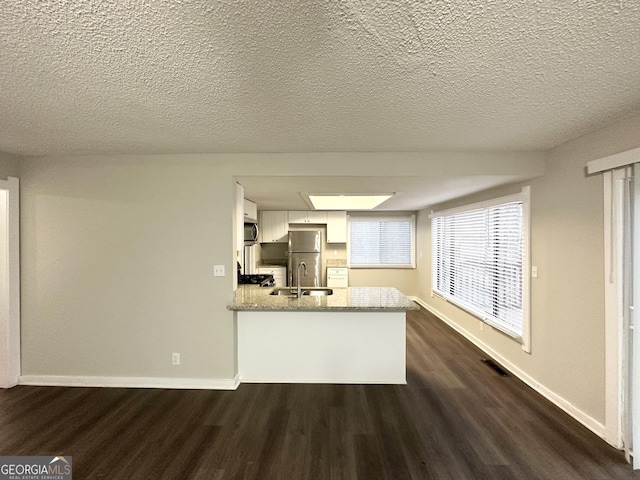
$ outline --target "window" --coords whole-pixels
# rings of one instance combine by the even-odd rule
[[[432,290],[436,293],[505,333],[521,341],[528,352],[528,263],[528,197],[529,190],[527,186],[522,194],[501,198],[496,200],[432,214]]]
[[[362,267],[369,268],[415,268],[415,246],[415,216],[392,217],[350,216],[349,221],[349,263],[352,268]]]

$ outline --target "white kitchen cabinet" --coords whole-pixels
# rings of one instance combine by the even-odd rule
[[[258,274],[270,274],[274,276],[275,286],[279,287],[283,287],[287,286],[286,283],[286,267],[282,266],[283,267],[277,266],[268,266],[266,267],[260,267],[256,270]]]
[[[336,288],[348,287],[348,268],[344,267],[327,267],[327,287]]]
[[[260,243],[286,243],[288,240],[288,211],[263,211],[259,214],[261,218],[259,223],[260,229]]]
[[[307,217],[309,221],[309,223],[318,224],[326,224],[326,211],[308,211],[307,213]]]
[[[257,209],[257,205],[256,203],[246,199],[244,199],[244,215],[245,221],[257,221],[258,217]]]
[[[288,222],[292,224],[327,224],[327,216],[325,211],[290,211],[289,214]]]
[[[288,214],[288,222],[291,224],[296,224],[307,223],[307,212],[303,211],[289,211]]]
[[[327,231],[327,243],[347,243],[347,216],[346,211],[326,211]]]

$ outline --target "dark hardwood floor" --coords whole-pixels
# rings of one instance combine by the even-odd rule
[[[512,376],[501,377],[481,362],[484,354],[424,310],[408,313],[407,337],[408,355],[408,384],[392,386],[363,385],[243,384],[235,391],[192,391],[168,390],[28,387],[22,386],[0,392],[0,455],[73,455],[73,479],[262,479],[340,479],[344,480],[411,479],[556,479],[640,479],[618,452]]]

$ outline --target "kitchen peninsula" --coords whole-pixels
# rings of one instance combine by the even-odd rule
[[[418,306],[395,288],[375,287],[334,288],[331,295],[319,296],[293,296],[271,295],[273,289],[241,284],[235,293],[233,302],[226,307],[237,312],[237,346],[239,378],[241,382],[288,383],[363,383],[396,384],[406,383],[406,310],[418,310]]]

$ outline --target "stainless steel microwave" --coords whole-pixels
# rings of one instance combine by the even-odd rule
[[[251,245],[257,243],[258,239],[259,231],[258,224],[254,223],[244,223],[244,241],[245,245]]]

